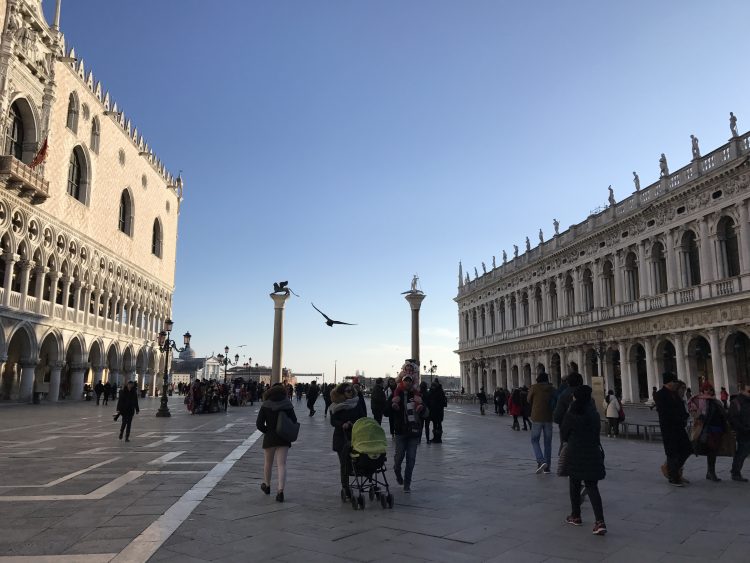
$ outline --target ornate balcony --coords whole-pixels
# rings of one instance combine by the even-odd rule
[[[49,183],[41,174],[11,155],[0,156],[0,181],[5,184],[6,189],[17,190],[20,197],[29,199],[31,203],[35,205],[44,202],[49,196]]]

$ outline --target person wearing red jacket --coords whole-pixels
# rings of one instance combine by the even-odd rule
[[[509,413],[513,418],[512,429],[516,431],[520,431],[520,425],[518,419],[518,417],[522,415],[522,409],[521,394],[520,389],[516,388],[513,391],[509,399]]]

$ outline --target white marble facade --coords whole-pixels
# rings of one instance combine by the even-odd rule
[[[704,156],[695,153],[691,163],[670,175],[662,154],[660,179],[642,190],[634,172],[637,191],[618,203],[611,194],[610,205],[548,240],[527,251],[470,280],[459,267],[458,306],[462,384],[470,393],[482,386],[489,391],[497,387],[512,388],[533,383],[536,366],[542,363],[557,385],[573,363],[586,379],[603,375],[606,389],[615,389],[628,402],[648,401],[653,386],[661,387],[661,373],[672,371],[695,392],[704,378],[734,394],[740,384],[750,382],[750,226],[747,219],[750,194],[750,132],[738,136],[733,125],[731,141]]]
[[[0,161],[0,399],[29,401],[34,392],[43,392],[48,400],[81,399],[84,382],[137,380],[140,386],[151,384],[160,364],[155,343],[156,336],[171,313],[179,207],[182,195],[182,179],[169,173],[131,122],[73,49],[67,49],[59,25],[60,1],[54,23],[45,21],[40,0],[0,0],[0,128],[3,152]]]

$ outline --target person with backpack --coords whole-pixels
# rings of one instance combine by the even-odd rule
[[[272,466],[276,462],[278,486],[276,498],[276,502],[284,502],[284,491],[286,479],[286,463],[291,442],[277,433],[279,418],[282,413],[294,423],[298,423],[291,400],[287,397],[287,391],[281,383],[276,383],[265,392],[262,403],[257,416],[256,428],[264,434],[262,446],[264,453],[264,477],[260,488],[268,496],[271,490]]]
[[[313,381],[309,386],[306,392],[307,402],[307,406],[309,410],[309,416],[313,417],[316,412],[314,406],[318,396],[319,392],[319,388],[316,381]]]
[[[539,364],[537,369],[538,373],[535,384],[531,388],[528,394],[528,401],[531,407],[531,414],[532,428],[531,441],[537,462],[537,474],[551,474],[552,425],[554,409],[556,405],[556,395],[554,386],[549,381],[549,376],[545,371],[543,365]],[[544,433],[544,453],[540,447],[540,438]]]
[[[413,471],[415,465],[417,449],[420,442],[423,424],[422,420],[430,414],[423,403],[418,387],[414,381],[419,369],[418,364],[407,360],[402,369],[400,376],[401,380],[398,385],[388,408],[393,415],[396,449],[394,461],[394,470],[398,484],[403,486],[404,493],[410,494]],[[404,458],[406,458],[406,468],[403,475],[401,469]]]

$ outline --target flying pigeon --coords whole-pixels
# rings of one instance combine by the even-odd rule
[[[321,311],[313,304],[312,303],[313,308],[321,314],[326,320],[326,324],[330,327],[331,327],[335,324],[349,325],[353,326],[357,324],[353,323],[348,323],[340,321],[333,320],[331,319]]]

